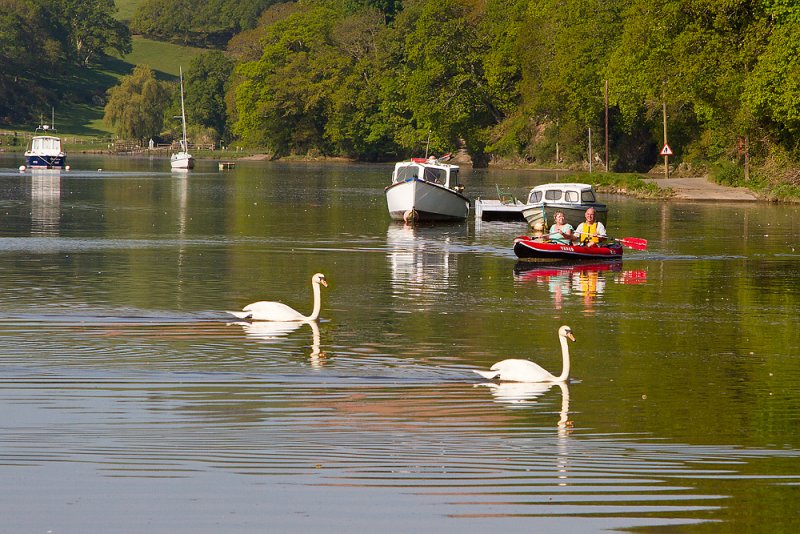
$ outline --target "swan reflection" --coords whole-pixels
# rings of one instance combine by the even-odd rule
[[[517,405],[528,405],[537,403],[536,399],[555,386],[561,388],[562,402],[557,425],[559,436],[565,435],[572,429],[572,423],[569,419],[569,412],[570,396],[568,382],[560,382],[556,383],[550,382],[529,383],[517,382],[489,382],[478,384],[478,386],[489,387],[494,399],[498,403]]]
[[[515,404],[532,404],[536,402],[536,398],[549,391],[556,383],[546,382],[529,383],[521,382],[505,382],[495,383],[483,383],[478,385],[489,387],[495,401],[500,403]]]
[[[263,343],[272,343],[285,338],[290,334],[304,325],[308,325],[311,329],[312,333],[312,338],[311,351],[309,356],[312,367],[316,369],[321,368],[324,363],[326,357],[325,352],[321,351],[320,346],[320,332],[318,324],[314,321],[305,322],[293,321],[289,322],[267,321],[258,321],[250,322],[243,321],[228,324],[241,326],[247,338]]]

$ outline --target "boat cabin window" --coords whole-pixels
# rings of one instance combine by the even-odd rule
[[[565,201],[571,203],[578,203],[579,199],[579,196],[577,191],[566,191],[565,194]]]
[[[442,169],[430,168],[424,168],[424,179],[427,181],[442,184],[444,184],[446,172]]]
[[[550,189],[545,192],[545,200],[550,201],[557,201],[561,199],[562,195],[562,191],[560,190],[554,189]]]
[[[529,196],[528,201],[529,204],[536,203],[540,202],[542,199],[542,191],[536,190],[538,191],[532,191]]]
[[[410,166],[403,166],[396,169],[395,182],[403,182],[412,180],[419,177],[420,169],[415,164]]]
[[[586,203],[592,203],[596,202],[595,196],[593,191],[591,190],[585,190],[581,192],[581,202]]]
[[[44,137],[42,138],[38,138],[33,140],[32,147],[35,150],[49,150],[51,149],[60,150],[60,140],[56,138],[48,137]]]

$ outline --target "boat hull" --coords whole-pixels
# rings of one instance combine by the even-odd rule
[[[52,169],[64,169],[66,165],[66,156],[64,155],[51,156],[41,155],[25,155],[26,165],[29,168]]]
[[[52,169],[64,169],[66,165],[66,154],[62,148],[62,143],[60,138],[52,135],[34,135],[31,140],[28,151],[27,149],[24,154],[27,168]],[[56,131],[48,126],[39,126],[36,131],[42,131],[53,132]]]
[[[387,187],[385,191],[389,214],[393,220],[407,220],[412,216],[418,221],[453,221],[466,219],[469,212],[469,202],[468,198],[453,190],[438,184],[416,179],[395,183]]]
[[[522,236],[515,239],[514,246],[514,251],[517,257],[521,259],[580,259],[603,260],[617,260],[622,259],[623,251],[622,245],[616,244],[605,246],[588,247],[576,245],[567,245],[538,241],[526,236]]]
[[[607,220],[607,205],[599,203],[570,204],[559,203],[542,202],[535,204],[530,204],[522,209],[522,215],[531,227],[538,223],[542,223],[544,227],[548,227],[554,223],[554,215],[556,211],[561,211],[564,213],[566,222],[575,228],[585,220],[585,213],[587,209],[594,208],[596,213],[596,220],[605,225]]]
[[[171,168],[178,170],[184,170],[193,169],[195,162],[193,156],[187,153],[176,153],[171,156]]]

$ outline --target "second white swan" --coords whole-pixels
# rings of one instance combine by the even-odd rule
[[[260,301],[245,306],[241,312],[237,311],[227,311],[231,314],[240,319],[256,321],[281,321],[285,322],[298,321],[303,321],[307,322],[317,320],[321,309],[321,296],[320,285],[327,287],[328,285],[325,276],[321,273],[317,273],[311,278],[314,302],[312,313],[307,316],[280,302]]]
[[[563,365],[562,373],[558,376],[553,375],[537,364],[528,360],[518,359],[508,359],[495,363],[488,371],[472,370],[476,373],[490,380],[495,379],[514,382],[564,382],[568,379],[570,370],[570,360],[567,339],[575,341],[570,327],[565,325],[559,328],[558,333],[562,351]]]

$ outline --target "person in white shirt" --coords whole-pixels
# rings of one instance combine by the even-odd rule
[[[607,239],[606,230],[603,223],[595,221],[596,214],[594,208],[588,208],[585,213],[585,222],[579,224],[574,234],[573,238],[577,244],[590,247],[597,246]]]

